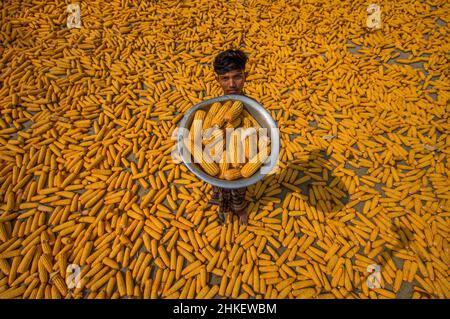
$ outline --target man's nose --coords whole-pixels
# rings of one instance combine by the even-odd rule
[[[232,79],[230,79],[229,84],[230,87],[236,87],[236,81],[235,81]]]

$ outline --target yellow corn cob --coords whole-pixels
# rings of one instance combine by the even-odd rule
[[[271,140],[270,139],[268,136],[261,136],[261,137],[258,141],[258,146],[261,151],[265,151],[266,152],[265,154],[268,155],[269,155],[271,150],[270,149]],[[261,154],[265,155],[263,154],[265,153],[261,153]],[[262,160],[264,161],[264,157]]]
[[[219,156],[219,158],[225,153],[224,148],[224,143],[225,143],[223,138],[222,138],[213,144],[211,153],[213,157],[213,158],[217,163],[217,157],[215,156]],[[207,146],[210,147],[210,145]]]
[[[225,179],[228,180],[234,180],[238,179],[242,177],[241,173],[239,169],[233,168],[234,169],[229,169],[225,171],[224,176]]]
[[[257,128],[260,128],[261,127],[257,121],[245,110],[243,110],[242,113],[245,119],[246,118],[253,124],[251,125]]]
[[[4,291],[0,293],[0,299],[12,299],[17,297],[22,296],[25,291],[27,287],[25,286],[20,286],[16,288],[11,288]]]
[[[249,160],[250,152],[250,138],[246,138],[244,142],[244,151],[245,159],[248,160]]]
[[[263,154],[265,153],[263,152],[268,152],[267,148],[265,148],[257,154],[248,162],[242,167],[241,172],[242,176],[245,177],[249,177],[253,175],[260,168],[262,164],[262,160],[267,156]]]
[[[244,108],[244,106],[242,102],[240,101],[235,101],[232,105],[226,112],[224,116],[225,121],[230,122],[231,122],[238,118],[242,112]]]
[[[18,270],[16,270],[20,273],[23,273],[28,270],[29,267],[34,256],[35,249],[30,249],[24,256],[21,261],[18,267]]]
[[[222,155],[221,160],[219,165],[220,171],[220,172],[219,178],[225,178],[224,173],[228,170],[229,164],[227,161],[227,156],[226,152],[223,152]]]
[[[67,295],[67,289],[65,281],[63,279],[59,273],[50,278],[52,282],[61,294],[63,296]]]
[[[203,141],[205,146],[205,153],[213,158],[215,162],[219,161],[217,157],[215,156],[222,156],[223,149],[224,147],[224,132],[220,129],[214,129],[214,131],[212,132],[210,137]]]
[[[205,153],[204,155],[200,146],[194,145],[194,153],[193,155],[196,162],[200,164],[200,165],[206,173],[212,176],[216,176],[219,172],[219,168],[217,164],[212,161],[211,157],[207,156]]]
[[[244,126],[242,132],[244,135],[243,143],[245,159],[248,160],[256,153],[258,144],[258,135],[256,131],[256,128],[252,129],[253,128],[252,124],[250,120],[246,118],[243,119],[247,122]]]
[[[222,141],[223,139],[224,132],[221,129],[217,128],[213,128],[211,131],[211,128],[209,132],[207,129],[206,134],[204,130],[204,138],[202,142],[204,146],[212,142],[221,136]]]
[[[219,102],[216,102],[212,104],[204,120],[203,127],[201,128],[205,129],[210,127],[211,126],[211,122],[221,107],[223,105]]]
[[[1,260],[0,258],[0,271],[2,271],[5,275],[9,275],[11,268],[11,267],[8,262],[7,260],[2,258]]]
[[[210,149],[210,153],[207,155],[210,155],[213,159],[217,153],[217,151],[214,147]]]
[[[228,111],[232,104],[232,101],[226,101],[221,107],[218,111],[216,115],[214,115],[214,117],[211,122],[211,125],[220,128],[225,124],[225,115],[227,111]]]
[[[243,119],[239,117],[237,118],[233,121],[232,122],[228,122],[225,126],[225,128],[235,128],[239,127],[240,123],[241,125],[242,120]]]
[[[242,121],[243,125],[243,128],[246,129],[252,127],[252,123],[250,119],[248,117],[244,117]]]
[[[190,136],[192,141],[201,141],[202,127],[203,122],[206,115],[206,112],[202,110],[197,110],[194,116],[190,131]]]
[[[194,117],[194,121],[198,120],[202,120],[202,121],[204,120],[206,116],[206,112],[203,110],[197,110],[195,113]]]
[[[38,265],[38,272],[39,278],[41,283],[47,283],[48,279],[48,273],[42,261],[43,260],[39,260]]]
[[[2,241],[6,241],[7,236],[7,232],[5,228],[4,224],[0,224],[0,240]]]
[[[258,160],[255,162],[250,161],[243,166],[241,170],[241,175],[246,178],[251,176],[259,169],[262,164],[261,161]]]
[[[51,273],[52,271],[53,266],[51,260],[51,258],[47,255],[43,254],[45,255],[41,255],[40,259],[41,259],[43,265],[47,271],[47,272]]]
[[[231,140],[227,152],[229,156],[228,159],[229,163],[235,168],[241,167],[245,160],[245,156],[243,153],[243,147],[241,139],[241,134],[240,130],[236,130],[235,132],[234,130],[231,136]]]
[[[245,162],[244,145],[242,138],[242,129],[238,129],[237,131],[236,129],[235,145],[236,149],[236,161],[237,166],[235,166],[235,168],[239,167],[239,168],[243,166]]]

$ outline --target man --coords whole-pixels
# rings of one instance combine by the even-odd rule
[[[237,94],[244,95],[243,90],[244,85],[247,74],[245,71],[245,65],[248,59],[245,53],[240,50],[230,50],[232,49],[219,53],[214,60],[214,68],[216,75],[216,79],[223,90],[225,95],[228,94]],[[225,189],[213,186],[213,196],[209,203],[219,205],[220,209],[220,214],[231,212],[239,216],[240,223],[246,225],[248,221],[247,203],[245,199],[246,188],[232,189]]]

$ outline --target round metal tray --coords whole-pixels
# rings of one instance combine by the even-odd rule
[[[205,173],[200,169],[196,165],[191,159],[191,155],[187,149],[182,150],[185,146],[183,142],[191,125],[195,112],[200,109],[207,111],[212,103],[217,102],[221,102],[229,100],[239,100],[244,104],[244,108],[259,124],[263,128],[267,128],[267,132],[271,140],[271,153],[267,160],[263,165],[265,173],[273,170],[277,165],[280,148],[280,140],[279,131],[276,123],[269,112],[259,103],[255,100],[246,96],[241,95],[229,94],[200,102],[188,110],[180,122],[177,138],[178,151],[184,164],[187,166],[190,171],[200,179],[214,186],[231,189],[246,187],[255,183],[264,178],[267,174],[263,174],[260,168],[255,174],[250,177],[231,181],[219,179],[211,176]]]

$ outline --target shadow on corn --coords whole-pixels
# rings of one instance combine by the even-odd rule
[[[389,230],[389,242],[385,243],[382,250],[378,256],[377,261],[380,268],[380,272],[382,276],[382,286],[390,285],[392,290],[398,295],[396,296],[411,298],[411,296],[405,296],[405,291],[408,290],[408,284],[404,287],[404,283],[410,283],[414,278],[402,278],[400,284],[395,288],[395,278],[391,278],[390,282],[386,282],[387,278],[386,275],[387,269],[385,268],[389,267],[391,272],[395,273],[399,270],[402,271],[405,267],[405,262],[402,262],[402,258],[397,258],[393,253],[404,253],[412,248],[410,244],[414,241],[414,235],[408,228],[401,226],[398,219],[395,219],[392,224]]]
[[[341,211],[349,201],[349,196],[347,187],[342,178],[334,173],[335,167],[328,161],[328,157],[325,151],[320,149],[313,149],[308,156],[308,161],[299,164],[305,168],[302,172],[303,178],[310,178],[299,185],[303,192],[307,197],[306,202],[310,207],[314,207],[318,211],[320,211],[325,214],[333,213]]]
[[[329,161],[325,151],[318,149],[314,149],[302,158],[293,159],[285,165],[281,164],[276,174],[269,175],[255,186],[249,188],[247,199],[251,201],[255,202],[262,198],[275,196],[281,198],[281,204],[286,207],[289,211],[297,211],[306,212],[308,216],[313,216],[320,221],[329,214],[341,211],[349,201],[349,196],[347,188],[341,177],[334,174],[334,167]]]
[[[394,220],[387,233],[383,234],[383,238],[389,238],[389,240],[381,246],[381,250],[373,259],[377,261],[374,264],[368,265],[361,282],[362,285],[366,285],[369,290],[375,288],[384,288],[394,292],[398,298],[411,298],[411,292],[409,291],[412,287],[408,280],[402,278],[400,283],[395,283],[396,278],[388,275],[390,273],[395,275],[404,268],[400,261],[401,259],[395,257],[394,253],[400,253],[410,249],[410,244],[414,239],[414,234],[408,229],[398,224],[398,220]],[[374,245],[371,249],[376,249],[379,247]],[[373,243],[377,243],[376,239]],[[405,282],[407,282],[405,287]]]

